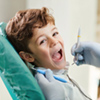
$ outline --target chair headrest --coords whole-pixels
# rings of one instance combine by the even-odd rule
[[[38,85],[35,79],[32,75],[31,73],[25,64],[14,49],[13,47],[6,37],[5,26],[6,28],[6,23],[2,23],[4,22],[0,23],[0,71],[5,78],[8,82],[13,90],[13,91],[17,96],[19,99],[20,100],[44,100],[44,97],[41,90]]]
[[[3,22],[1,22],[0,25],[0,35],[4,36],[5,37],[6,37],[6,33],[5,29],[7,24]]]

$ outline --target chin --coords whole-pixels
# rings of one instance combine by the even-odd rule
[[[59,69],[60,70],[65,68],[66,64],[62,65],[61,67],[61,65],[56,68],[57,69]]]

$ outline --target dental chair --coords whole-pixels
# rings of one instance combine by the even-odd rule
[[[37,83],[35,79],[27,67],[17,53],[11,44],[7,39],[5,29],[6,25],[7,24],[2,22],[1,24],[0,22],[0,100],[45,100],[40,88]]]

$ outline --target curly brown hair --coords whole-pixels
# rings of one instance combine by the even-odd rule
[[[27,52],[31,53],[30,49],[28,48],[29,38],[30,40],[33,36],[35,27],[36,28],[41,28],[47,25],[47,24],[52,22],[55,26],[55,21],[52,15],[50,14],[49,13],[49,9],[45,7],[41,8],[43,9],[32,9],[24,10],[17,12],[15,16],[9,21],[6,27],[6,31],[8,39],[12,44],[18,53],[21,51]]]

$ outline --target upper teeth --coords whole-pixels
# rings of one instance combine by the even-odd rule
[[[60,53],[61,48],[58,52]]]

